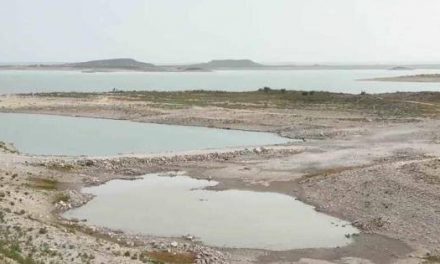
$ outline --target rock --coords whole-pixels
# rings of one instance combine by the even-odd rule
[[[262,151],[263,151],[261,147],[258,147],[254,149],[254,152],[258,154],[262,153]]]
[[[194,240],[194,236],[190,235],[186,235],[185,237],[184,235],[184,238],[190,241],[193,241]]]
[[[178,242],[174,241],[173,241],[169,244],[173,247],[177,247],[178,246]]]

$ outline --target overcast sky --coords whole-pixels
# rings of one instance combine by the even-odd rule
[[[440,0],[154,0],[0,0],[0,62],[58,61],[75,61],[119,57],[130,57],[152,63],[185,62],[195,62],[223,58],[248,58],[262,62],[440,62]]]

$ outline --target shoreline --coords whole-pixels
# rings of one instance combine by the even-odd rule
[[[126,232],[98,226],[91,226],[84,224],[83,228],[89,227],[95,229],[95,232],[102,234],[108,233],[115,234],[120,234],[121,238],[134,238],[145,237],[147,241],[151,238],[167,241],[179,241],[179,243],[185,243],[189,240],[199,246],[204,247],[211,248],[220,252],[235,252],[241,254],[244,252],[254,252],[258,254],[265,253],[260,255],[261,261],[265,259],[270,259],[271,254],[274,259],[278,259],[278,255],[305,256],[312,254],[331,255],[330,251],[335,249],[331,247],[327,248],[302,248],[286,250],[276,250],[245,248],[219,247],[206,245],[202,242],[196,239],[189,239],[184,235],[177,237],[160,237],[147,234],[132,232]],[[371,234],[360,229],[360,232],[350,238],[352,241],[346,246],[340,247],[342,250],[350,248],[361,248],[365,250],[379,242],[385,241],[395,246],[402,253],[410,253],[411,249],[401,242],[395,241],[384,236]],[[93,186],[99,186],[105,184],[110,181],[117,180],[122,180],[135,181],[140,179],[145,175],[139,175],[132,178],[117,178],[109,179],[105,181],[88,186],[83,186],[82,188]],[[233,189],[219,188],[216,186],[206,188],[206,190],[220,191],[223,190],[247,190],[261,192],[261,190],[256,190],[252,188],[244,188],[237,186],[233,187]],[[315,205],[308,204],[299,198],[282,192],[270,190],[265,190],[269,192],[285,194],[302,202],[306,205],[312,206],[316,212],[320,212]],[[63,217],[60,215],[66,211],[59,211],[55,214],[61,221],[66,222],[73,221]],[[181,174],[195,179],[200,179],[193,176],[189,176],[187,172],[181,171],[175,171],[175,173],[185,173]],[[88,202],[95,198],[93,196],[88,196]],[[168,173],[164,171],[154,172],[157,173]],[[171,177],[173,176],[164,175],[161,177]],[[67,210],[70,210],[77,207],[73,207]],[[219,184],[224,184],[224,182],[219,182]],[[76,222],[81,222],[81,220],[77,220]],[[154,242],[149,242],[150,244],[154,244]],[[329,261],[332,258],[327,257]],[[332,215],[332,216],[337,218],[337,216]],[[88,194],[82,193],[86,196]],[[390,246],[388,243],[386,246]]]
[[[419,105],[425,109],[415,116],[379,114],[375,111],[360,113],[348,108],[336,108],[329,104],[305,104],[286,109],[249,107],[226,108],[213,104],[172,109],[166,104],[127,100],[123,98],[110,98],[102,94],[91,98],[62,98],[15,96],[0,99],[1,111],[74,115],[83,114],[94,118],[107,117],[124,118],[139,122],[160,121],[169,123],[233,129],[240,128],[274,132],[302,140],[286,146],[261,147],[257,150],[233,149],[103,157],[59,157],[0,153],[0,175],[3,180],[0,192],[6,195],[0,199],[0,207],[8,212],[2,218],[10,225],[39,227],[26,233],[34,237],[30,244],[54,243],[75,245],[72,249],[57,248],[55,256],[40,251],[33,257],[38,259],[40,255],[48,259],[70,258],[68,254],[76,256],[71,263],[81,263],[77,253],[87,254],[87,259],[93,262],[116,263],[142,263],[139,257],[154,258],[172,255],[186,260],[189,253],[196,263],[279,263],[286,261],[294,263],[317,263],[322,259],[336,264],[345,259],[350,263],[367,259],[372,263],[416,263],[440,254],[440,228],[436,224],[440,217],[433,212],[440,209],[435,201],[440,198],[440,179],[437,175],[440,152],[440,125],[435,106]],[[57,210],[83,204],[85,200],[80,191],[83,186],[101,184],[113,179],[132,179],[147,172],[184,171],[192,177],[217,180],[220,184],[216,188],[277,192],[289,195],[315,207],[317,211],[354,223],[364,231],[351,246],[338,249],[309,249],[278,252],[260,250],[212,248],[196,244],[183,238],[136,238],[114,231],[97,229],[81,222],[68,225],[57,218]],[[435,98],[427,98],[411,94],[422,103],[436,103]],[[9,230],[7,235],[22,241],[19,231]],[[28,247],[20,242],[23,252],[28,252]],[[42,225],[47,233],[39,234]],[[118,108],[107,108],[117,102]],[[45,235],[50,235],[53,240],[46,240]],[[401,110],[407,106],[402,100]]]
[[[419,83],[440,83],[440,74],[420,74],[418,75],[408,75],[402,76],[388,77],[384,77],[359,80],[362,81],[369,81],[390,82],[398,82]]]
[[[292,138],[287,137],[289,136],[284,136],[278,133],[273,131],[269,131],[255,130],[243,128],[236,128],[232,129],[227,127],[212,127],[206,126],[202,124],[197,125],[174,123],[162,123],[158,121],[147,121],[127,119],[113,117],[99,116],[82,115],[78,115],[73,113],[62,113],[44,112],[22,111],[24,112],[14,111],[3,111],[0,109],[0,114],[13,114],[36,115],[44,115],[48,116],[77,118],[98,119],[131,122],[138,123],[159,125],[168,126],[196,127],[209,128],[223,130],[231,130],[249,132],[267,133],[276,135],[280,137],[285,138],[289,140],[295,140]],[[121,154],[115,156],[134,155],[144,155],[141,153],[135,153],[131,154]],[[69,156],[57,155],[37,155],[40,156],[52,156],[67,157]],[[249,145],[249,148],[257,147],[260,145]],[[202,150],[210,150],[208,149],[199,149]],[[278,145],[284,145],[283,143]],[[241,147],[246,147],[245,145]],[[27,155],[32,155],[31,153]]]

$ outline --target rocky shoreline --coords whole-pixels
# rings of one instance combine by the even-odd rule
[[[18,107],[16,98],[2,98],[0,106],[4,112],[51,113],[69,115],[86,115],[90,117],[115,117],[144,122],[155,121],[166,123],[207,126],[276,132],[299,140],[284,145],[174,153],[104,157],[64,157],[25,155],[0,147],[0,262],[9,263],[233,263],[352,263],[407,263],[435,263],[440,253],[440,173],[439,120],[435,118],[417,117],[381,117],[348,112],[311,109],[280,110],[274,109],[234,110],[208,106],[175,111],[151,109],[147,105],[125,106],[113,111],[86,100],[72,108],[55,106],[53,101],[42,99],[23,99]],[[179,171],[200,179],[212,179],[219,182],[215,189],[237,189],[284,193],[315,206],[316,210],[351,222],[363,231],[348,247],[329,249],[302,249],[286,251],[216,248],[204,246],[191,234],[184,237],[166,238],[127,233],[89,225],[81,219],[69,220],[62,217],[63,211],[86,204],[92,196],[81,193],[83,187],[102,184],[113,179],[133,180],[148,173]]]

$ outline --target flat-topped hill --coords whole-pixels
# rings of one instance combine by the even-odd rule
[[[260,64],[248,59],[240,59],[238,60],[226,59],[224,60],[211,60],[210,62],[206,63],[207,66],[212,67],[259,67],[264,65]]]
[[[395,67],[391,67],[389,70],[399,71],[400,70],[413,70],[413,68],[405,66],[393,66]]]
[[[265,65],[260,64],[248,59],[226,59],[222,60],[212,60],[208,62],[193,65],[189,65],[189,67],[195,67],[207,69],[226,68],[251,68],[262,67]]]
[[[156,67],[154,64],[141,62],[130,58],[118,58],[114,59],[96,60],[95,60],[84,62],[74,63],[70,63],[64,64],[64,66],[80,68],[106,68],[129,69],[145,69],[149,68]]]

